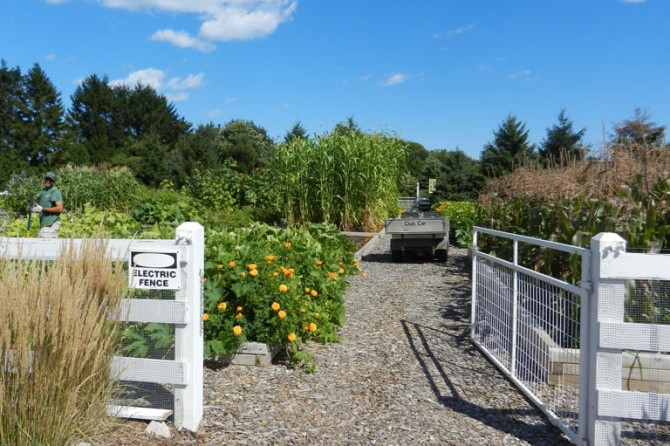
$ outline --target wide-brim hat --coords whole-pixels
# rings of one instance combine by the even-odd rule
[[[55,182],[57,178],[57,177],[56,173],[49,171],[51,172],[47,172],[44,176],[44,178],[48,178],[54,181]]]

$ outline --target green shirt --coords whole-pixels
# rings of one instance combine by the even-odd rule
[[[50,208],[55,206],[57,202],[63,202],[63,197],[60,191],[54,186],[48,188],[43,188],[38,196],[37,203],[44,208]],[[42,211],[40,214],[40,227],[48,227],[52,225],[57,221],[60,220],[60,214],[52,214]]]

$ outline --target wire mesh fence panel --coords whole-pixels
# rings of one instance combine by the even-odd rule
[[[476,289],[476,309],[473,324],[473,338],[501,363],[507,370],[511,370],[512,362],[512,270],[503,266],[493,264],[485,260],[479,259],[477,263],[475,283]]]
[[[509,377],[520,385],[536,399],[547,411],[560,420],[563,429],[576,435],[578,430],[579,390],[579,357],[580,297],[559,287],[522,273],[515,273],[513,268],[478,258],[475,270],[476,307],[473,317],[473,340],[494,359]]]
[[[537,395],[551,412],[560,418],[564,424],[577,432],[578,424],[579,394],[579,361],[580,311],[581,305],[579,296],[542,280],[519,273],[518,278],[517,336],[515,360],[515,374],[533,394]]]

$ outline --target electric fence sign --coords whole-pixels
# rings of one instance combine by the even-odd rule
[[[148,289],[171,290],[177,290],[181,288],[180,259],[179,250],[173,250],[150,251],[145,248],[140,251],[130,251],[128,263],[129,265],[129,288],[134,289]]]

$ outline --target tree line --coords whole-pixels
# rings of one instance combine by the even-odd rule
[[[276,143],[265,129],[251,121],[236,119],[222,125],[206,124],[195,127],[178,114],[173,104],[148,85],[112,85],[106,76],[91,75],[83,80],[70,97],[70,107],[65,109],[61,95],[39,64],[34,64],[24,75],[19,67],[11,67],[2,59],[0,68],[0,188],[13,175],[34,175],[66,165],[94,165],[128,166],[140,182],[154,187],[167,180],[176,187],[182,187],[194,172],[215,169],[233,164],[238,172],[245,174],[266,167],[277,145],[289,142],[296,138],[311,139],[299,121]],[[488,178],[502,176],[521,166],[536,164],[545,166],[594,155],[583,141],[585,129],[576,129],[564,110],[560,110],[556,124],[547,129],[545,138],[538,146],[530,142],[525,124],[514,115],[507,116],[493,134],[493,139],[484,146],[478,160],[471,158],[461,150],[428,150],[419,143],[406,141],[406,169],[397,177],[400,194],[413,195],[417,184],[427,187],[428,177],[437,179],[435,196],[452,200],[473,200]],[[639,108],[632,118],[615,125],[609,144],[623,145],[642,155],[649,147],[665,147],[665,127],[652,122]],[[334,127],[332,133],[361,132],[352,117]]]

